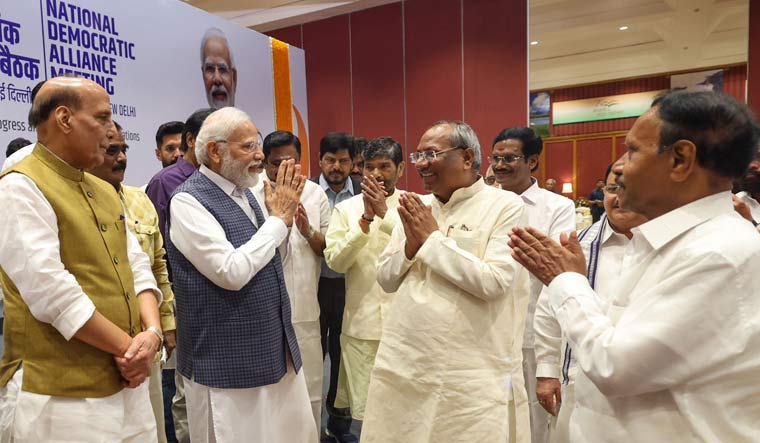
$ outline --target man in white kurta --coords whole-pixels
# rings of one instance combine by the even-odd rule
[[[362,437],[362,442],[497,442],[514,441],[515,434],[529,436],[526,397],[522,376],[520,351],[528,293],[527,274],[511,257],[506,236],[512,227],[525,222],[524,205],[518,196],[486,185],[478,173],[480,165],[480,146],[473,130],[462,122],[440,122],[426,131],[411,159],[431,195],[421,198],[409,192],[400,197],[399,213],[402,224],[394,229],[391,242],[380,257],[378,281],[386,292],[398,291],[393,297],[383,327],[383,334],[371,378]]]
[[[518,194],[525,202],[529,225],[557,240],[561,233],[576,230],[574,201],[538,186],[537,180],[530,175],[538,170],[543,145],[542,140],[530,127],[515,127],[502,130],[495,138],[492,145],[492,153],[489,159],[497,182],[501,188]],[[543,285],[539,280],[531,276],[530,280],[531,294],[528,306],[523,345],[523,372],[530,401],[531,431],[531,439],[533,443],[546,443],[548,438],[549,416],[538,402],[536,395],[536,364],[533,327],[536,304]]]
[[[321,267],[321,259],[325,246],[325,237],[330,217],[330,206],[325,193],[317,183],[306,181],[300,200],[301,206],[296,213],[295,224],[297,229],[292,229],[286,244],[280,247],[287,248],[287,254],[283,254],[283,273],[291,304],[292,320],[302,358],[303,368],[315,423],[321,428],[321,417],[323,390],[323,362],[319,319],[320,311],[317,296],[318,283]],[[283,162],[291,159],[300,164],[300,139],[288,131],[275,131],[265,137],[263,148],[265,158],[264,171],[254,189],[254,194],[259,202],[264,203],[264,180],[268,180],[274,186],[279,166]],[[261,207],[266,216],[266,208]]]
[[[369,142],[363,153],[364,171],[363,190],[362,194],[336,205],[329,224],[325,257],[329,268],[346,275],[346,300],[341,337],[341,370],[339,384],[345,383],[348,392],[351,417],[363,421],[370,376],[381,337],[383,320],[392,297],[381,288],[377,281],[378,258],[389,242],[394,227],[399,223],[397,209],[402,191],[395,187],[404,167],[402,146],[390,137],[382,137]]]
[[[556,417],[554,424],[550,429],[549,438],[550,443],[569,443],[569,424],[576,401],[576,393],[580,388],[580,398],[585,400],[584,389],[588,389],[588,380],[585,376],[580,386],[576,386],[576,375],[577,371],[575,355],[551,310],[547,291],[543,291],[539,298],[536,309],[534,322],[537,369],[537,395],[539,402],[548,412]],[[625,250],[630,242],[631,229],[646,221],[642,216],[620,208],[616,194],[616,177],[609,166],[608,170],[603,201],[605,212],[600,221],[579,233],[578,238],[588,264],[589,283],[602,300],[608,302],[617,289],[618,278],[623,270],[622,265]]]
[[[618,180],[620,206],[642,214],[650,220],[632,230],[633,238],[623,257],[623,272],[607,306],[590,287],[581,250],[574,235],[559,245],[539,233],[518,229],[511,237],[515,257],[548,285],[550,305],[571,345],[582,373],[590,382],[570,420],[570,441],[608,442],[740,442],[757,440],[760,386],[756,382],[760,367],[760,258],[760,240],[752,225],[733,211],[730,192],[732,179],[742,174],[756,145],[758,125],[747,109],[728,97],[713,93],[677,91],[663,96],[635,123],[625,140],[629,152]]]
[[[249,199],[247,188],[255,186],[262,168],[263,156],[260,137],[255,126],[242,111],[228,107],[214,112],[204,122],[196,141],[196,154],[201,165],[200,169],[177,190],[171,200],[168,249],[171,257],[173,247],[206,278],[220,289],[219,297],[227,297],[227,302],[239,304],[228,297],[250,296],[251,292],[232,295],[223,291],[240,291],[268,267],[280,260],[276,250],[286,239],[296,211],[305,179],[292,159],[281,163],[274,191],[267,182],[264,187],[265,200],[263,205]],[[193,442],[293,441],[302,442],[317,442],[317,431],[311,411],[304,374],[296,365],[296,351],[289,336],[276,355],[262,354],[244,364],[219,383],[257,385],[253,387],[228,388],[206,385],[196,379],[203,367],[205,377],[213,377],[217,371],[209,371],[209,365],[220,364],[197,350],[210,339],[203,337],[185,343],[179,356],[179,368],[184,378],[190,436]],[[238,206],[256,229],[248,241],[235,248],[219,221],[198,199],[185,190],[199,178],[210,186],[215,186]],[[289,318],[281,318],[282,326],[274,325],[274,332],[264,329],[264,316],[258,319],[247,317],[236,321],[261,323],[259,331],[270,340],[259,337],[239,337],[238,341],[255,340],[256,346],[266,347],[267,343],[288,334]],[[203,321],[195,316],[183,321],[184,303],[197,294],[185,293],[174,282],[178,306],[179,341],[187,340],[185,328],[191,328],[190,321]],[[249,382],[250,378],[258,376],[257,366],[285,366],[284,375],[274,383]],[[192,374],[183,369],[184,359],[192,360]],[[262,315],[264,306],[272,301],[260,300]],[[237,310],[229,310],[227,317],[234,317]],[[175,280],[180,278],[179,260]],[[235,354],[225,356],[230,359],[239,358]],[[260,214],[265,206],[269,214]],[[247,380],[238,383],[234,377]],[[249,327],[239,323],[239,328]],[[234,326],[226,328],[234,332]],[[282,364],[283,353],[286,361]]]

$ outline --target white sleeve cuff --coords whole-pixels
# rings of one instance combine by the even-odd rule
[[[560,378],[560,372],[558,364],[546,363],[538,363],[536,369],[536,377],[549,378]]]
[[[93,302],[87,296],[78,297],[71,303],[55,318],[51,324],[56,328],[67,341],[71,339],[84,325],[92,317],[96,310]]]

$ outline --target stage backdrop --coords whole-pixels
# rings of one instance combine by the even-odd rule
[[[129,147],[126,184],[144,185],[162,167],[154,154],[156,129],[162,123],[174,120],[184,121],[196,109],[209,107],[203,75],[201,41],[208,29],[217,28],[226,36],[237,76],[234,94],[234,104],[249,114],[264,136],[275,129],[290,129],[300,136],[306,152],[302,156],[308,172],[308,123],[304,51],[224,20],[176,0],[134,0],[119,2],[92,0],[38,0],[21,1],[1,0],[0,5],[0,161],[5,160],[5,149],[10,140],[20,136],[36,142],[36,134],[27,125],[31,90],[39,81],[68,73],[92,79],[103,86],[110,93],[114,118],[124,129]]]

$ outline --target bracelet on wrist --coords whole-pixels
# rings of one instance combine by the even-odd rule
[[[373,218],[369,218],[362,214],[360,219],[368,223],[372,223],[374,220],[374,216]]]
[[[157,336],[159,340],[159,344],[158,349],[160,350],[163,345],[163,343],[164,339],[163,334],[160,329],[154,326],[150,326],[145,330],[151,332]]]

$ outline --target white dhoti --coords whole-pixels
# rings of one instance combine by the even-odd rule
[[[549,433],[549,418],[552,416],[542,407],[538,401],[536,393],[536,386],[537,382],[536,377],[536,365],[535,350],[532,348],[523,348],[523,370],[529,402],[531,433],[531,439],[532,443],[548,443]]]
[[[22,370],[19,370],[4,388],[0,389],[0,441],[18,443],[37,443],[41,442],[58,443],[91,443],[110,442],[133,443],[157,442],[157,434],[155,418],[151,406],[147,381],[133,389],[126,388],[113,395],[102,398],[78,398],[51,396],[32,393],[21,390]]]
[[[240,389],[223,389],[207,387],[183,377],[187,407],[190,438],[193,443],[281,442],[306,443],[318,441],[318,434],[311,409],[303,370],[295,373],[292,363],[288,361],[287,373],[278,383],[254,388]]]
[[[362,340],[341,334],[341,364],[339,378],[339,386],[346,386],[352,418],[363,421],[369,387],[370,378],[380,341],[376,340]],[[341,407],[338,402],[336,398],[336,407]]]
[[[323,381],[324,367],[321,341],[320,324],[318,320],[307,322],[297,322],[293,323],[293,327],[296,334],[302,361],[302,370],[305,378],[313,416],[317,428],[321,427],[321,421]]]
[[[575,383],[566,385],[562,385],[562,403],[558,415],[554,421],[554,426],[550,429],[549,440],[550,443],[570,443],[569,430],[569,425],[575,402]]]

